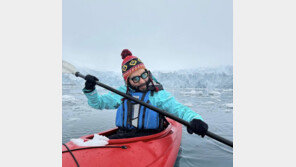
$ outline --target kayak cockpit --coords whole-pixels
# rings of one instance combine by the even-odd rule
[[[166,135],[171,131],[172,126],[170,123],[165,129],[157,133],[155,133],[151,135],[147,135],[135,137],[122,138],[116,139],[111,139],[109,140],[109,144],[113,144],[126,143],[139,141],[148,140],[152,139],[159,138]],[[118,128],[115,128],[113,129],[99,133],[97,134],[102,135],[107,137],[110,136],[114,134],[118,131]],[[81,137],[85,141],[93,139],[94,135],[92,134],[93,135],[89,135]]]

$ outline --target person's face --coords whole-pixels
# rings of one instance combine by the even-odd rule
[[[145,71],[144,69],[140,69],[138,70],[133,72],[129,77],[129,83],[134,87],[139,87],[137,88],[141,91],[145,91],[147,89],[146,84],[147,81],[148,83],[148,72],[146,76]],[[146,79],[141,78],[143,77]]]

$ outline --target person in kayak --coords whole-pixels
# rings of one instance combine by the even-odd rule
[[[162,86],[145,66],[143,62],[137,57],[132,55],[132,54],[128,49],[124,49],[121,54],[123,60],[122,65],[122,73],[125,83],[125,85],[118,88],[118,90],[137,98],[147,103],[172,114],[186,121],[190,122],[191,126],[186,128],[189,134],[195,133],[203,137],[204,137],[208,129],[208,125],[203,120],[201,116],[179,102],[168,92],[164,90]],[[88,100],[88,104],[95,109],[117,109],[116,120],[116,125],[119,129],[116,134],[107,137],[111,139],[125,138],[148,135],[160,132],[165,129],[168,124],[164,116],[150,109],[135,103],[131,100],[125,99],[121,96],[112,92],[102,95],[98,94],[95,88],[96,82],[99,79],[91,75],[86,75],[85,80],[86,80],[83,92],[86,96]]]

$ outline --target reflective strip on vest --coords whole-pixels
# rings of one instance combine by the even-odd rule
[[[133,115],[132,116],[132,124],[134,127],[138,127],[138,123],[140,110],[140,105],[138,104],[134,104],[132,108],[133,112],[132,110]],[[138,99],[139,99],[139,96],[133,96]]]

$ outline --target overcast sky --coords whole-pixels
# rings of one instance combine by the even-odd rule
[[[159,70],[170,71],[201,67],[211,67],[227,65],[232,65],[233,56],[232,51],[232,35],[233,31],[232,26],[232,0],[152,0],[146,1],[132,0],[63,0],[63,59],[68,61],[74,64],[100,70],[115,71],[120,72],[122,60],[120,54],[123,49],[127,48],[144,62],[145,66],[151,70]]]

